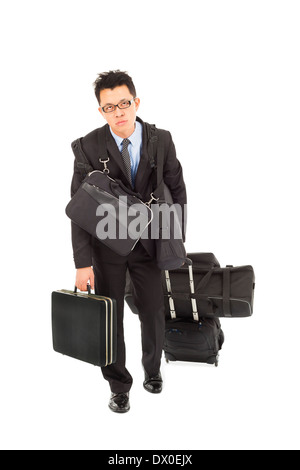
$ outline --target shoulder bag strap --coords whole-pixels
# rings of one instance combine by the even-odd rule
[[[100,163],[104,165],[104,169],[103,172],[108,175],[110,171],[107,164],[109,163],[110,159],[108,155],[107,147],[106,142],[107,131],[108,125],[106,125],[98,129],[98,138],[99,156],[98,158]]]
[[[99,156],[99,160],[102,164],[105,160],[109,161],[108,153],[107,149],[106,140],[106,133],[108,125],[106,125],[98,129],[98,136]]]
[[[81,139],[80,138],[76,140],[71,144],[71,145],[76,161],[77,168],[78,168],[82,176],[83,180],[89,172],[93,171],[93,167],[90,164],[86,156],[83,151],[81,143]]]
[[[153,194],[156,199],[163,198],[164,190],[163,172],[164,166],[164,148],[162,135],[160,134],[155,125],[151,125],[146,122],[146,128],[148,139],[148,149],[149,161],[150,165],[153,170],[152,177],[152,182]]]

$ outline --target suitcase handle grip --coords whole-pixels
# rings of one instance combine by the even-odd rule
[[[91,289],[90,284],[87,284],[87,287],[88,295],[91,295]],[[75,285],[74,289],[74,293],[77,293],[77,288]]]

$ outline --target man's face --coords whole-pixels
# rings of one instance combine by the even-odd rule
[[[122,85],[113,89],[105,89],[100,91],[100,106],[99,110],[102,115],[109,125],[114,133],[120,137],[127,138],[134,132],[135,128],[136,115],[140,102],[139,98],[137,98],[132,102],[131,106],[125,109],[119,109],[118,107],[112,112],[106,113],[101,109],[108,105],[116,105],[121,103],[125,100],[130,101],[134,98],[126,85]]]

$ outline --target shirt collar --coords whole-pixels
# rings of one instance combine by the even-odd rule
[[[142,124],[138,121],[136,121],[135,125],[135,129],[132,135],[128,137],[128,138],[133,146],[139,145],[141,144],[143,128],[142,129]],[[120,148],[124,139],[124,138],[117,136],[112,130],[110,126],[110,131],[116,142],[119,148]]]

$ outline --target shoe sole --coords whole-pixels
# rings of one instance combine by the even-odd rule
[[[160,394],[162,391],[162,389],[158,391],[152,391],[148,389],[145,385],[143,385],[144,389],[150,393],[155,394]]]
[[[128,409],[124,410],[118,410],[118,411],[114,409],[108,405],[109,408],[112,412],[120,414],[124,414],[130,411],[130,406]]]

